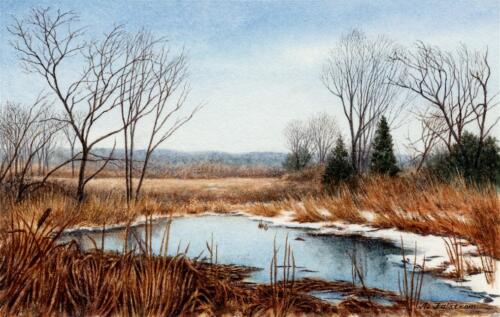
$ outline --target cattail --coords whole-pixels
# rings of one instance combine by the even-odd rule
[[[40,228],[45,222],[49,216],[52,211],[52,209],[51,208],[47,208],[44,212],[39,219],[37,223],[37,228]]]

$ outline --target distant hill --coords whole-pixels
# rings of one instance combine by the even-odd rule
[[[275,167],[282,167],[282,164],[286,158],[287,153],[277,152],[257,152],[235,153],[216,151],[193,151],[191,152],[166,149],[157,149],[152,156],[151,164],[156,166],[163,165],[178,166],[202,163],[217,163],[238,166],[252,166]],[[400,167],[406,167],[409,163],[411,158],[407,155],[401,154],[396,154]],[[111,149],[107,148],[99,148],[94,150],[94,153],[104,156],[108,155]],[[138,150],[133,153],[136,160],[143,160],[145,155],[145,150]],[[66,149],[59,149],[59,156],[65,159],[69,158],[69,151]],[[115,149],[114,157],[119,158],[124,158],[123,149]]]
[[[286,157],[286,153],[272,152],[259,152],[237,153],[220,152],[216,151],[184,152],[172,150],[162,150],[154,151],[153,159],[158,162],[164,161],[175,165],[179,165],[205,162],[214,163],[222,163],[232,165],[239,165],[254,166],[258,165],[275,167],[276,166],[281,166]],[[141,154],[140,150],[137,154]]]
[[[161,165],[165,164],[174,165],[187,165],[197,163],[218,163],[239,166],[258,166],[281,167],[286,157],[286,153],[274,152],[258,152],[236,153],[232,153],[216,151],[200,151],[188,152],[165,149],[158,149],[153,153],[151,163],[154,165]],[[134,158],[138,160],[144,159],[145,154],[145,150],[138,150],[134,152]],[[94,151],[95,154],[106,155],[111,151],[107,148],[99,148]],[[124,149],[116,149],[114,156],[118,158],[123,157]],[[67,150],[63,150],[64,156],[67,156]]]

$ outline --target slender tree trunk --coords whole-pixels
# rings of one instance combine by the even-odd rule
[[[73,159],[71,162],[71,175],[73,179],[75,176],[75,163]],[[71,157],[74,157],[74,145],[71,145]]]
[[[83,202],[85,198],[85,173],[88,156],[88,151],[89,150],[86,149],[82,150],[82,155],[79,172],[78,183],[76,197],[79,203]]]
[[[131,191],[130,184],[129,177],[130,179],[129,160],[129,156],[128,137],[129,139],[128,133],[128,129],[126,126],[124,129],[124,144],[125,164],[125,177],[126,193],[126,197],[127,205],[129,208],[131,197],[130,195]]]
[[[136,202],[138,200],[140,196],[140,192],[142,187],[143,181],[145,177],[146,172],[150,158],[152,152],[149,150],[147,151],[146,152],[144,162],[142,167],[140,176],[138,182],[137,187],[135,193],[135,198]]]
[[[134,148],[135,144],[134,140],[135,136],[135,123],[133,123],[130,129],[130,163],[129,161],[130,166],[129,171],[130,175],[129,180],[131,200],[135,199],[134,196],[134,191],[133,182],[134,172],[133,174],[134,168]]]

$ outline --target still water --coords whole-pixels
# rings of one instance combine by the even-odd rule
[[[255,282],[269,283],[269,267],[273,252],[273,242],[275,238],[281,255],[287,235],[295,257],[296,265],[296,278],[307,277],[329,280],[352,281],[352,268],[350,254],[355,254],[363,271],[366,286],[398,292],[398,275],[403,276],[402,261],[394,261],[394,258],[401,255],[401,249],[386,241],[348,236],[326,236],[314,235],[315,230],[268,225],[259,226],[259,222],[243,216],[223,215],[205,215],[193,217],[174,218],[171,225],[168,252],[172,256],[179,250],[184,251],[189,246],[187,255],[191,257],[208,256],[207,242],[217,246],[218,254],[218,263],[256,267],[260,269],[252,274],[249,280]],[[421,299],[428,301],[458,301],[477,302],[489,296],[484,293],[476,293],[462,287],[453,287],[441,279],[425,273]],[[124,229],[107,230],[104,237],[104,249],[110,251],[122,251],[126,238],[130,249],[140,249],[136,239],[144,236],[144,226],[137,226],[130,229],[127,238]],[[102,232],[76,232],[69,233],[63,237],[64,242],[74,238],[85,250],[95,247],[89,236],[96,241],[99,248],[101,244]],[[159,220],[153,223],[152,236],[153,251],[158,254],[164,234],[167,220]],[[322,299],[336,299],[335,294],[316,294]],[[404,252],[411,258],[411,249]]]

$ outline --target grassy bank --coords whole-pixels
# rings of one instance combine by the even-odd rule
[[[415,233],[454,236],[466,239],[477,246],[481,253],[500,258],[500,216],[499,197],[494,187],[475,188],[458,181],[452,184],[448,184],[423,178],[409,177],[391,178],[372,176],[360,181],[356,190],[340,189],[338,195],[325,195],[316,180],[295,180],[291,178],[237,178],[180,180],[176,179],[154,179],[145,181],[143,196],[130,206],[126,205],[122,178],[100,178],[89,183],[88,199],[80,206],[70,196],[74,181],[70,179],[59,179],[50,187],[19,204],[15,204],[7,195],[0,196],[3,219],[12,212],[27,216],[40,215],[46,208],[51,208],[54,221],[70,221],[70,225],[96,225],[124,223],[141,215],[183,213],[190,214],[211,211],[221,213],[242,210],[256,215],[269,216],[278,216],[284,211],[292,212],[297,222],[335,221],[367,224],[381,228],[394,228]]]
[[[271,282],[267,284],[254,284],[243,281],[253,269],[187,258],[181,251],[175,256],[166,256],[169,242],[162,244],[160,252],[165,256],[154,256],[150,250],[151,240],[146,231],[145,240],[139,240],[140,249],[133,252],[124,244],[122,253],[109,253],[100,251],[97,247],[98,241],[94,250],[83,252],[76,243],[58,244],[57,240],[65,226],[54,226],[51,211],[46,211],[38,218],[25,219],[19,216],[13,216],[8,227],[0,233],[0,314],[5,315],[44,316],[214,316],[288,316],[315,315],[345,316],[355,314],[359,316],[401,316],[408,312],[409,305],[413,306],[412,315],[438,316],[443,314],[462,315],[489,315],[498,309],[481,303],[467,306],[441,302],[443,309],[434,309],[432,303],[421,302],[417,297],[410,298],[390,292],[341,281],[325,281],[310,279],[295,280],[295,266],[292,249],[285,246],[284,254],[275,247],[271,261]],[[347,297],[337,304],[322,301],[309,294],[315,291],[334,291]],[[383,298],[393,302],[389,306],[377,304],[371,298]],[[163,237],[168,241],[168,230]]]

